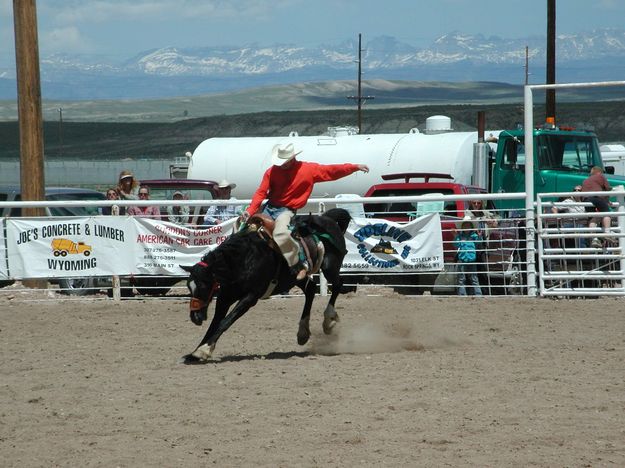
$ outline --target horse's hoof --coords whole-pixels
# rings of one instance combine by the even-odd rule
[[[299,345],[301,346],[307,343],[310,337],[310,331],[308,330],[304,330],[306,331],[301,332],[303,331],[298,332],[297,337],[298,346]]]
[[[326,319],[328,320],[324,320],[323,325],[323,330],[326,335],[327,335],[331,334],[332,330],[338,321],[334,320]]]
[[[322,326],[323,326],[323,330],[325,334],[331,334],[332,330],[335,326],[339,320],[339,316],[338,315],[333,307],[329,305],[324,312],[324,318]]]
[[[202,344],[190,355],[197,359],[201,362],[205,362],[210,359],[215,348],[215,344],[210,345],[206,344]]]
[[[186,354],[188,355],[183,356],[181,360],[181,363],[186,365],[190,365],[204,363],[200,359],[196,357],[191,354]]]

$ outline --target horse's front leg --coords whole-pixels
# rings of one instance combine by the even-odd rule
[[[220,294],[216,299],[214,316],[207,331],[197,347],[191,354],[186,355],[183,357],[184,363],[189,364],[207,360],[210,356],[215,347],[214,343],[206,352],[198,351],[204,344],[208,342],[215,333],[219,325],[226,315],[229,308],[235,301],[231,299],[227,300],[223,294]]]
[[[217,342],[220,337],[234,322],[248,311],[252,307],[256,304],[259,299],[257,295],[249,294],[238,302],[231,312],[226,315],[217,324],[213,331],[209,330],[203,339],[201,343],[190,356],[202,362],[207,361],[211,356]],[[224,315],[228,307],[225,308]]]
[[[343,284],[342,278],[341,278],[339,273],[340,269],[340,262],[338,268],[329,268],[323,272],[332,287],[331,297],[327,306],[324,311],[323,330],[325,334],[330,334],[335,325],[339,322],[339,317],[335,308],[335,303]]]
[[[298,345],[303,345],[307,343],[310,337],[310,327],[309,329],[310,314],[315,294],[316,285],[312,280],[307,280],[303,288],[302,288],[305,295],[305,302],[301,317],[299,322],[299,326],[297,336]]]

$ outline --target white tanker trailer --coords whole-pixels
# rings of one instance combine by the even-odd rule
[[[258,186],[265,170],[270,166],[272,148],[277,144],[293,143],[297,151],[302,151],[297,159],[325,164],[350,163],[367,164],[371,171],[367,174],[359,172],[337,181],[316,184],[312,197],[334,196],[341,193],[350,193],[364,195],[371,186],[380,183],[382,175],[394,173],[431,173],[450,174],[456,183],[471,184],[473,171],[473,146],[478,140],[477,132],[450,132],[450,118],[438,116],[429,118],[426,133],[421,133],[416,128],[405,134],[382,134],[360,135],[348,128],[330,128],[327,135],[317,136],[300,136],[293,132],[286,137],[226,138],[211,138],[204,141],[197,147],[190,159],[187,178],[192,179],[206,179],[218,181],[225,178],[238,185],[233,194],[239,199],[250,198]]]

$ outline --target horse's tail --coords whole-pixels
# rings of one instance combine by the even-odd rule
[[[342,234],[345,234],[350,221],[351,217],[348,211],[344,209],[340,208],[333,208],[324,213],[323,212],[323,216],[328,217],[336,222],[340,229]]]

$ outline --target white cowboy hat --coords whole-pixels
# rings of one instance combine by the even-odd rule
[[[272,152],[271,158],[272,164],[276,166],[280,166],[292,159],[297,155],[301,153],[302,151],[295,152],[293,143],[290,143],[285,146],[278,144],[273,147]]]
[[[228,188],[234,189],[236,186],[236,184],[232,183],[225,179],[224,179],[219,182],[218,187],[219,188],[221,189]]]
[[[456,229],[460,230],[464,224],[465,223],[470,223],[471,225],[471,229],[475,230],[477,228],[476,223],[477,220],[474,219],[469,216],[465,216],[464,218],[456,222]]]

